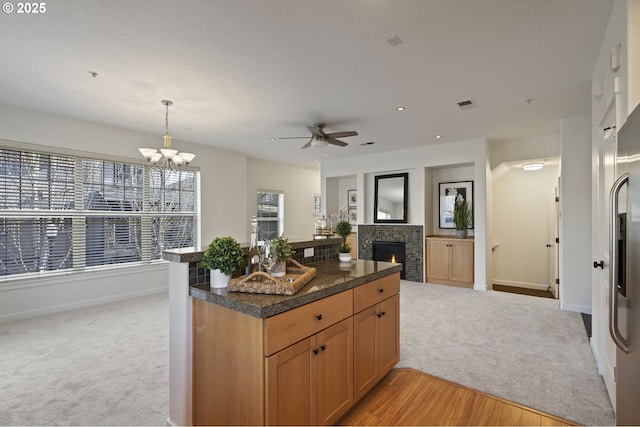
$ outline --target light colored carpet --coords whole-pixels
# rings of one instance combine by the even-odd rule
[[[560,310],[557,300],[492,291],[482,292],[448,286],[401,281],[401,360],[397,367],[409,367],[551,414],[585,425],[614,425],[614,415],[603,380],[598,374],[580,314]]]
[[[0,425],[166,425],[169,398],[168,367],[168,294],[164,293],[30,319],[0,324]]]
[[[498,292],[480,292],[450,287],[403,281],[401,287],[401,366],[408,366],[510,400],[584,424],[613,425],[613,414],[602,380],[597,374],[579,314],[563,312],[558,309],[557,301]],[[168,294],[150,296],[0,325],[0,425],[165,425],[168,412]]]

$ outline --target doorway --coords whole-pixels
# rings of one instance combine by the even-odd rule
[[[494,170],[492,191],[493,195],[492,208],[492,264],[494,290],[510,289],[525,293],[529,290],[548,295],[554,298],[558,298],[558,245],[557,240],[558,220],[558,194],[559,158],[545,158],[542,170],[526,171],[521,167],[526,161],[504,163]]]

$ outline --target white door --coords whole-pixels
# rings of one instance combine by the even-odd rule
[[[549,230],[548,243],[547,247],[549,248],[549,272],[548,285],[550,291],[557,300],[558,297],[558,273],[559,269],[558,260],[558,240],[559,232],[558,227],[559,223],[558,219],[559,207],[558,187],[554,187],[550,194],[549,205]]]
[[[593,269],[592,278],[592,333],[599,370],[604,379],[612,403],[615,407],[615,384],[614,375],[616,351],[615,346],[608,333],[609,277],[610,256],[609,251],[610,225],[609,202],[609,192],[615,180],[616,175],[615,166],[616,141],[615,120],[615,102],[612,102],[610,107],[599,127],[599,139],[597,149],[593,151],[592,222],[593,228],[592,241]]]

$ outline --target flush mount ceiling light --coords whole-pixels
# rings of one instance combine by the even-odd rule
[[[522,169],[526,171],[533,171],[542,169],[544,167],[544,163],[540,162],[530,162],[532,163],[528,163],[521,165]]]
[[[172,169],[185,168],[195,157],[195,153],[179,152],[171,147],[172,136],[169,134],[168,127],[168,107],[174,104],[169,100],[162,100],[161,103],[166,107],[165,118],[165,133],[163,137],[163,148],[158,151],[156,149],[148,148],[139,148],[140,153],[145,157],[148,162],[155,166],[162,168]]]

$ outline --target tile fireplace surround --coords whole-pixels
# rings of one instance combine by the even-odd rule
[[[406,280],[421,282],[423,281],[423,268],[424,264],[423,253],[423,247],[424,237],[422,225],[393,224],[375,225],[370,225],[358,224],[358,257],[361,259],[372,260],[372,241],[400,242],[405,242],[405,266]]]

